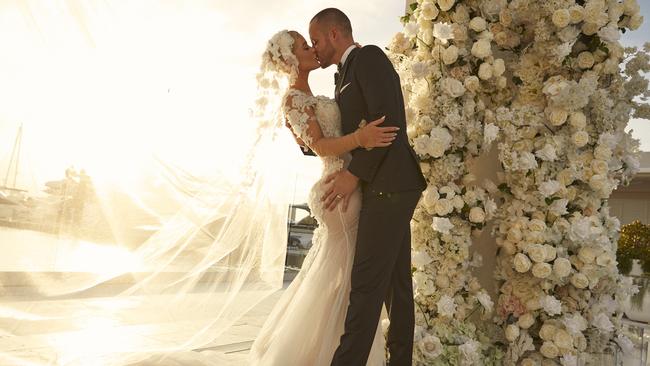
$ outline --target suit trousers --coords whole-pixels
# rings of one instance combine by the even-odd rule
[[[363,194],[354,262],[352,267],[350,300],[345,322],[345,330],[332,361],[331,366],[366,366],[380,316],[383,302],[388,310],[390,322],[387,339],[387,345],[390,355],[389,361],[391,366],[412,366],[414,326],[414,309],[411,264],[411,247],[410,224],[415,208],[421,196],[421,190],[395,193],[378,192],[368,187],[362,187]]]

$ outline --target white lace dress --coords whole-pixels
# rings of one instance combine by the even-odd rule
[[[325,191],[324,177],[349,164],[350,154],[338,157],[321,157],[323,164],[322,176],[312,187],[308,200],[310,208],[319,225],[313,236],[313,245],[299,273],[281,297],[267,319],[252,347],[250,354],[251,365],[276,366],[329,366],[344,330],[344,324],[349,301],[351,272],[355,247],[361,198],[360,189],[352,195],[347,211],[343,212],[338,208],[333,211],[326,211],[320,199]],[[312,140],[307,134],[308,115],[304,112],[309,108],[313,108],[324,137],[340,137],[342,133],[339,109],[335,101],[321,96],[313,97],[295,89],[288,92],[291,103],[284,111],[293,130],[308,145]],[[385,365],[385,341],[379,324],[367,364],[373,366]]]

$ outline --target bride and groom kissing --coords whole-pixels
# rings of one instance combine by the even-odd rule
[[[281,31],[272,37],[263,56],[265,67],[289,78],[289,87],[284,94],[281,111],[298,144],[323,160],[323,173],[310,191],[308,203],[319,225],[313,239],[313,245],[300,272],[283,294],[264,324],[251,349],[250,362],[254,365],[305,366],[325,365],[342,366],[384,365],[407,366],[412,364],[414,309],[411,273],[411,252],[410,221],[426,182],[420,170],[418,159],[408,142],[403,98],[399,78],[390,61],[379,47],[371,45],[362,47],[355,43],[349,18],[337,8],[327,8],[315,15],[309,24],[310,45],[297,31]],[[337,63],[335,99],[312,95],[308,81],[309,73],[318,68],[326,68]],[[379,319],[385,303],[390,323],[385,339]]]

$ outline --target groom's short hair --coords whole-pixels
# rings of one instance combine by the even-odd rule
[[[348,17],[340,10],[336,8],[326,8],[318,13],[312,18],[311,22],[319,22],[317,23],[332,25],[339,29],[344,35],[351,36],[352,34],[352,28],[351,23]]]

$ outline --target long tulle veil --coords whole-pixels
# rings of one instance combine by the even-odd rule
[[[255,306],[282,287],[287,239],[287,217],[300,152],[284,123],[280,106],[291,75],[266,65],[260,74],[260,96],[250,119],[233,123],[257,124],[254,132],[244,136],[226,132],[214,138],[236,141],[225,155],[202,157],[211,168],[210,174],[198,176],[161,158],[153,158],[137,171],[137,190],[125,190],[110,180],[94,179],[83,172],[69,171],[66,179],[48,185],[49,196],[35,201],[7,193],[0,198],[25,209],[23,217],[2,220],[3,267],[0,272],[0,365],[89,365],[170,364],[181,355],[192,364],[224,365],[220,355],[202,351],[228,341],[225,336],[238,341],[232,327],[241,326],[240,318]],[[238,162],[235,170],[228,164],[233,160]],[[120,161],[126,170],[132,162]]]

